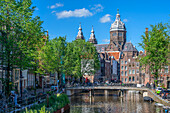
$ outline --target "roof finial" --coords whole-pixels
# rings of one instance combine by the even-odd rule
[[[117,7],[117,14],[119,14],[119,9]]]
[[[91,33],[94,33],[93,26],[92,24],[92,29]]]
[[[81,21],[79,25],[79,30],[83,29],[81,27]]]

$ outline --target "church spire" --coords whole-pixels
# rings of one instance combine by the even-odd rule
[[[91,33],[90,37],[89,42],[95,44],[97,44],[97,41],[95,37],[93,26],[92,27]]]
[[[119,9],[117,9],[116,20],[119,20],[120,22],[120,18]]]
[[[79,29],[78,34],[76,38],[76,40],[79,39],[83,39],[84,41],[84,38],[82,30],[81,23],[79,25]]]
[[[117,9],[117,14],[119,14],[119,9]]]

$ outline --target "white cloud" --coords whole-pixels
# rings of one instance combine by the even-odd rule
[[[51,8],[52,9],[53,9],[57,6],[53,5],[49,7]]]
[[[108,42],[111,40],[107,39],[103,39],[102,41],[107,43]]]
[[[96,12],[102,12],[104,8],[101,4],[95,4],[94,7],[91,8],[91,10],[94,10]]]
[[[57,3],[54,5],[49,6],[46,8],[55,9],[53,8],[63,7],[64,5],[65,4]]]
[[[93,14],[87,9],[84,8],[80,9],[75,9],[74,11],[68,10],[70,11],[64,11],[57,13],[56,14],[57,18],[59,19],[63,18],[76,17],[83,17],[92,16]]]
[[[65,4],[57,3],[56,2],[56,6],[59,7],[63,7],[64,5]]]
[[[100,22],[103,23],[110,22],[111,20],[110,16],[112,16],[110,14],[106,14],[106,15],[101,18],[100,17]]]
[[[57,11],[53,11],[50,13],[55,13]]]
[[[123,22],[128,22],[128,20],[127,19],[123,19]]]

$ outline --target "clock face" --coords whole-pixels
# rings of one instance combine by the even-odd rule
[[[118,34],[114,33],[113,32],[112,36],[116,36]]]

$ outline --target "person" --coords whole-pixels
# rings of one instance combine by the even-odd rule
[[[155,90],[155,84],[154,82],[153,87]]]
[[[85,84],[87,85],[88,79],[86,76]]]
[[[150,86],[150,88],[153,89],[153,85],[151,81]]]

